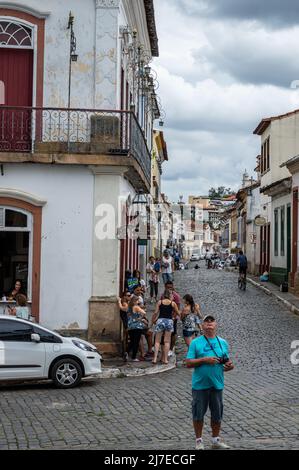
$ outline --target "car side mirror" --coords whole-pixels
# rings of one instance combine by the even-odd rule
[[[41,342],[40,341],[40,335],[38,334],[32,333],[31,336],[31,341],[37,343]]]

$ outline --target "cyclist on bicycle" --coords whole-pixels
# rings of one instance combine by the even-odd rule
[[[241,278],[243,274],[244,281],[245,279],[246,281],[246,277],[248,264],[246,255],[244,255],[243,251],[239,251],[239,255],[237,258],[237,266],[239,266],[239,270],[240,278]]]

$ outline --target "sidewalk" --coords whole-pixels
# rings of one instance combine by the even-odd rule
[[[293,314],[299,315],[299,298],[291,293],[287,293],[281,292],[278,286],[270,282],[261,282],[259,277],[251,275],[247,275],[247,280],[253,285],[261,290],[263,290],[266,294],[271,296],[284,303],[284,304]]]
[[[176,358],[175,354],[169,358],[169,364],[165,365],[161,363],[162,364],[153,365],[151,361],[152,360],[138,363],[130,362],[124,363],[121,358],[109,359],[105,359],[102,365],[102,373],[100,377],[103,379],[114,378],[135,377],[139,377],[156,374],[169,371],[176,368]]]
[[[108,359],[105,358],[102,364],[102,370],[101,379],[115,378],[134,377],[139,377],[149,375],[157,374],[171,370],[176,368],[176,356],[174,353],[173,356],[169,358],[169,364],[165,365],[158,362],[156,366],[152,364],[152,358],[148,360],[139,362],[131,362],[130,359],[125,363],[121,357],[119,357]],[[151,321],[155,308],[156,304],[151,304],[147,296],[146,301],[147,318]],[[147,347],[145,344],[145,350]]]

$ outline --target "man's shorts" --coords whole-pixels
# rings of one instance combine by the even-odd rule
[[[221,423],[223,415],[223,390],[217,390],[213,388],[205,390],[192,390],[193,401],[192,402],[192,407],[193,421],[204,422],[204,417],[209,407],[211,414],[211,421],[216,424]]]
[[[239,274],[244,274],[246,277],[247,271],[247,267],[241,267],[240,265],[239,270]]]

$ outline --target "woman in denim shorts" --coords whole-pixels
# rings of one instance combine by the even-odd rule
[[[201,329],[201,324],[202,316],[200,312],[200,306],[194,302],[193,296],[187,294],[183,299],[185,304],[185,305],[181,313],[181,317],[183,329],[183,335],[186,345],[189,347],[192,341],[196,337],[198,330],[199,332],[198,328]]]
[[[157,365],[157,359],[159,352],[161,340],[164,333],[164,346],[162,356],[162,364],[168,364],[168,354],[170,347],[171,335],[173,331],[173,318],[179,314],[178,308],[176,304],[172,299],[172,295],[170,291],[166,290],[162,300],[158,302],[156,310],[153,316],[153,324],[155,324],[155,350],[154,357],[152,363]]]

